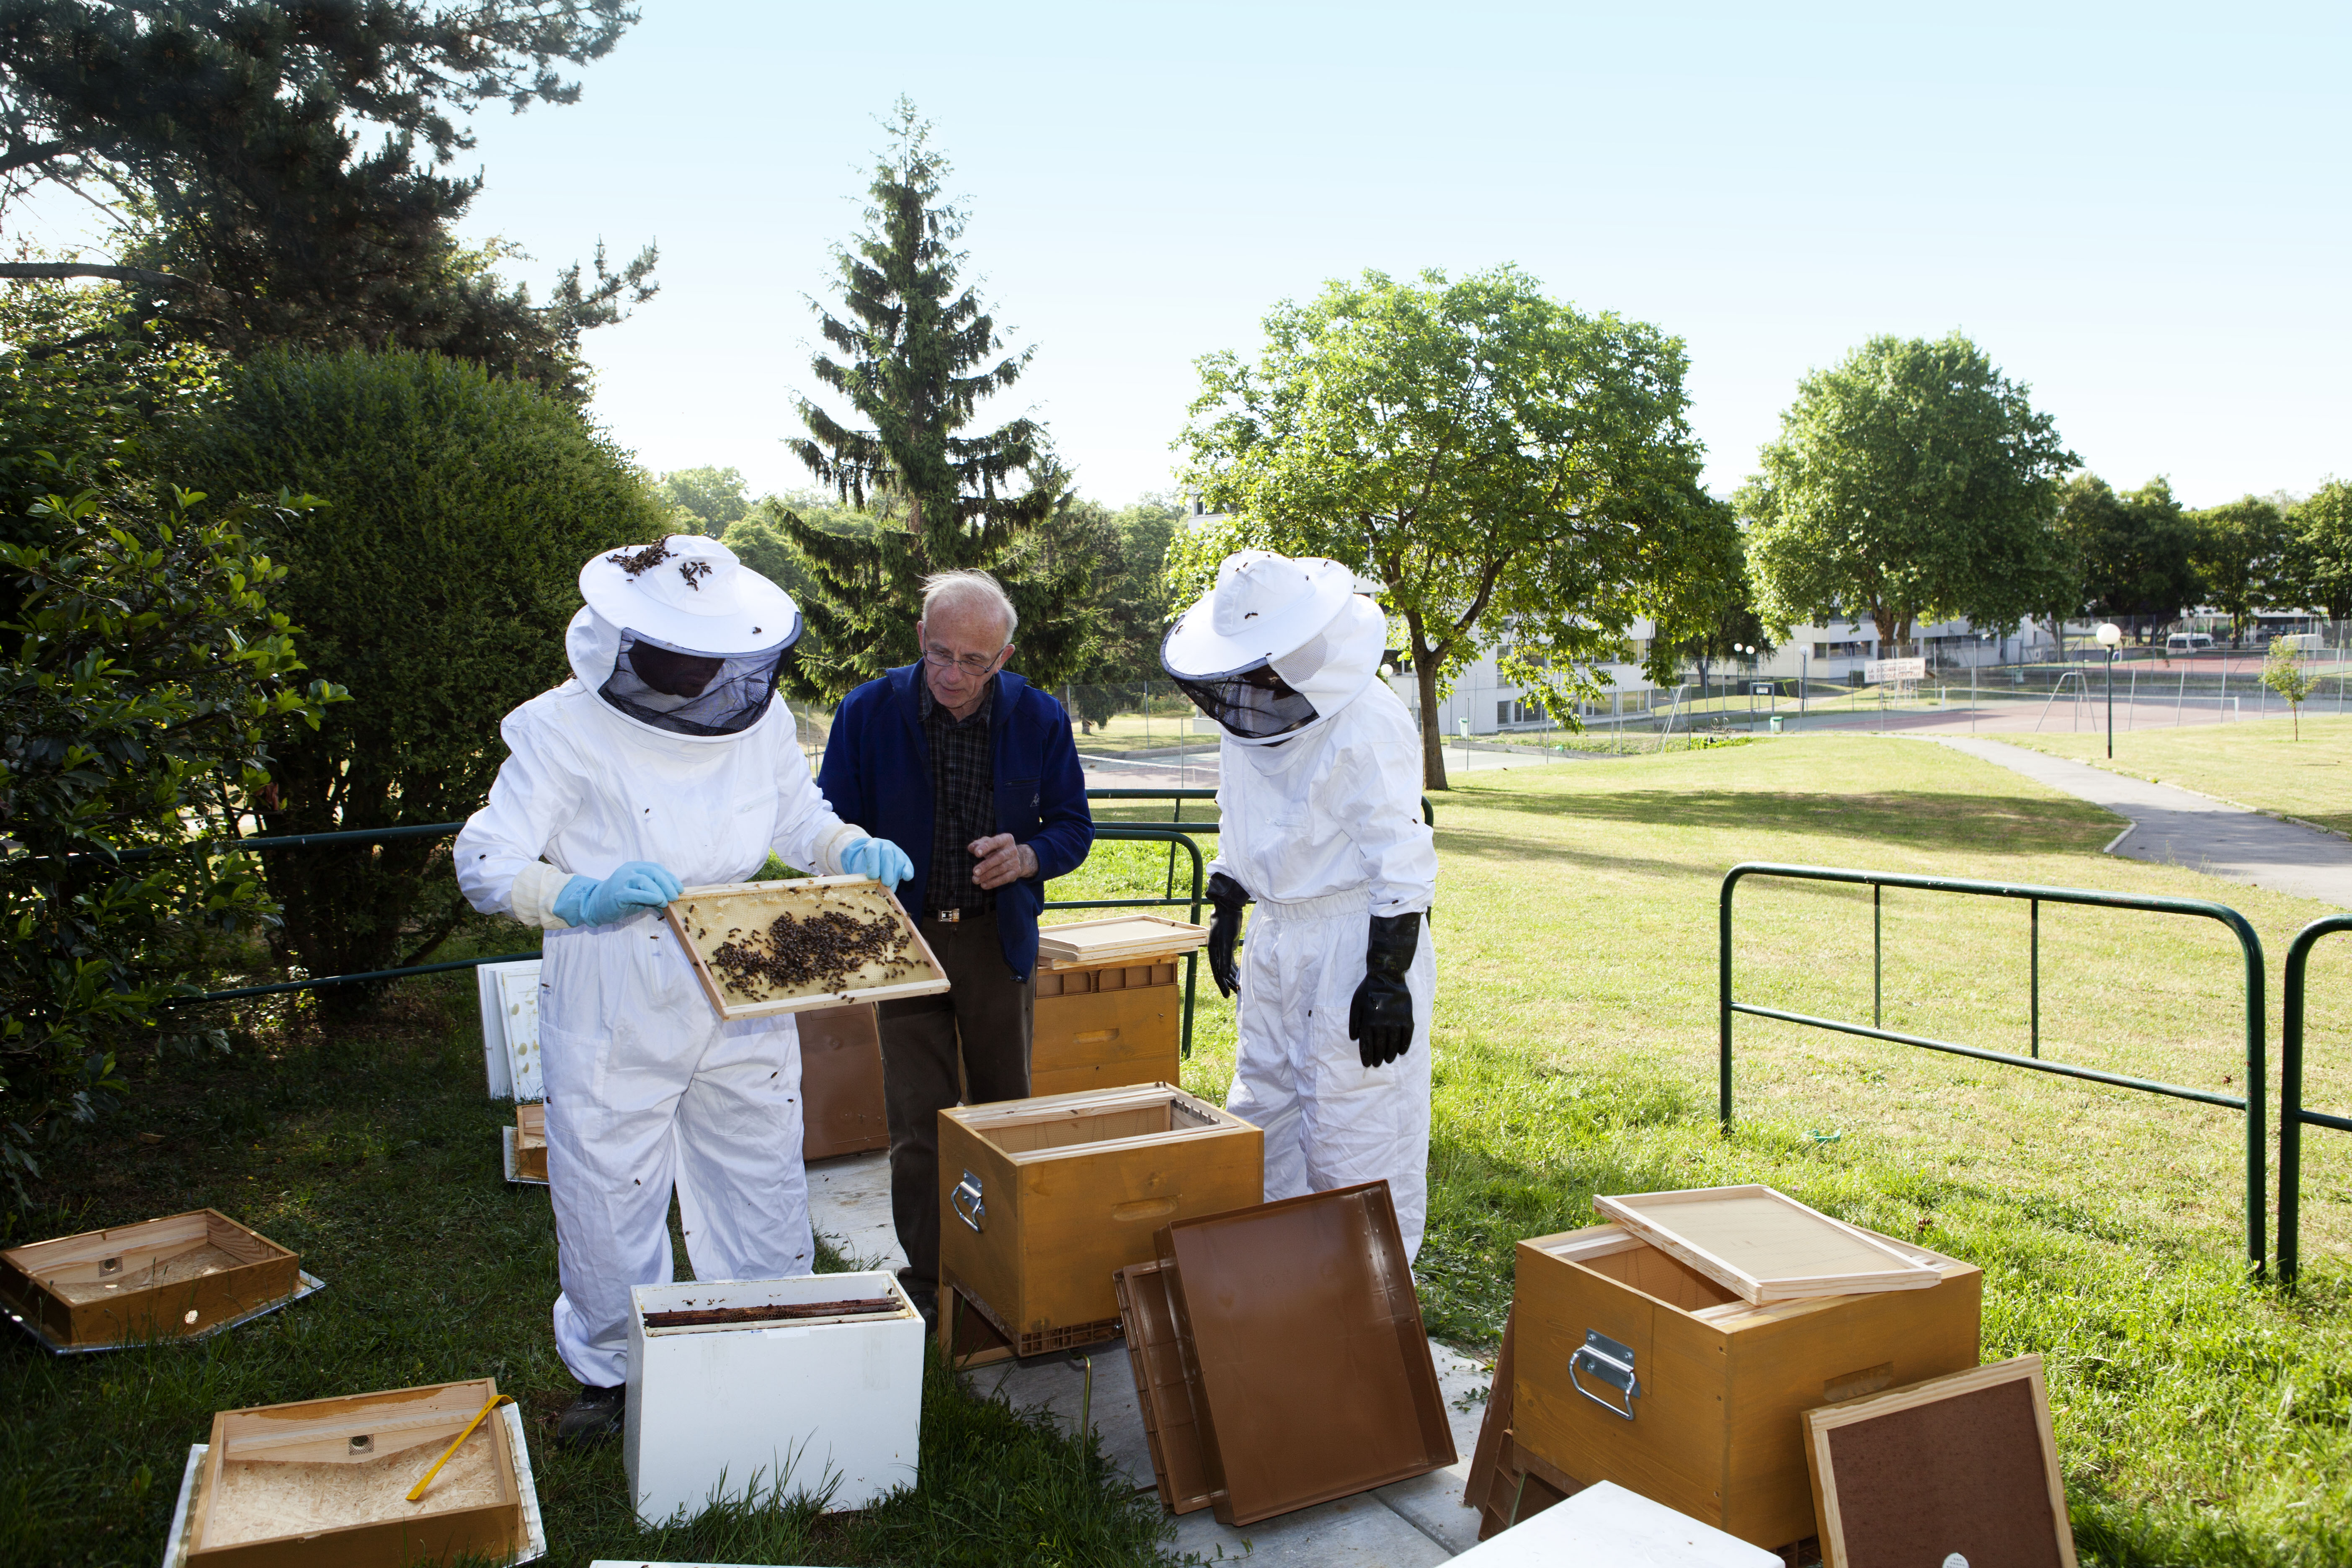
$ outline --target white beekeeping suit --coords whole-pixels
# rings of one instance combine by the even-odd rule
[[[550,1180],[558,1228],[562,1291],[552,1313],[562,1360],[586,1388],[564,1431],[593,1437],[617,1419],[625,1371],[630,1288],[673,1279],[667,1215],[674,1184],[697,1279],[776,1279],[811,1272],[814,1259],[803,1170],[798,1035],[791,1016],[722,1023],[658,910],[679,887],[746,880],[775,852],[790,864],[826,874],[877,868],[896,850],[837,819],[815,787],[786,709],[772,702],[778,662],[801,628],[792,599],[713,540],[681,534],[655,546],[597,557],[580,574],[584,605],[567,630],[572,680],[515,709],[500,728],[510,755],[454,847],[460,887],[476,908],[546,928],[540,1006]]]
[[[1210,870],[1217,914],[1209,955],[1221,990],[1239,990],[1237,1068],[1226,1108],[1264,1129],[1268,1201],[1374,1180],[1387,1180],[1408,1251],[1417,1255],[1425,1220],[1433,949],[1424,924],[1435,893],[1436,855],[1420,808],[1421,752],[1412,715],[1378,675],[1387,622],[1375,604],[1353,592],[1353,574],[1336,563],[1245,551],[1222,563],[1213,592],[1174,622],[1161,646],[1162,666],[1221,727],[1220,847]],[[1238,975],[1232,962],[1244,902],[1257,904]]]

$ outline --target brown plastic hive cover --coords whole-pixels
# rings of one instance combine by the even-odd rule
[[[1156,1261],[1128,1266],[1115,1273],[1114,1280],[1156,1483],[1163,1504],[1177,1515],[1197,1510],[1212,1503],[1163,1267]]]
[[[1452,1465],[1456,1456],[1408,1263],[1384,1181],[1173,1224],[1158,1235],[1215,1515],[1227,1526],[1246,1524]]]

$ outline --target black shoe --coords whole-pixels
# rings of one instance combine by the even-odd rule
[[[555,1436],[558,1446],[574,1450],[594,1447],[621,1435],[625,1413],[625,1385],[604,1387],[583,1385],[577,1397],[558,1419]]]
[[[908,1293],[910,1300],[919,1314],[924,1323],[927,1336],[935,1338],[938,1331],[939,1309],[938,1298],[935,1291],[917,1291],[909,1289]]]

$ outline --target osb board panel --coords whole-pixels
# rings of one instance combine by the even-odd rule
[[[36,1243],[0,1253],[0,1292],[58,1342],[70,1346],[106,1345],[128,1341],[184,1338],[292,1295],[300,1289],[298,1255],[218,1213],[208,1209]]]
[[[876,1009],[873,1004],[807,1011],[798,1015],[804,1123],[803,1159],[815,1159],[887,1147],[888,1139],[882,1061]]]
[[[1595,1197],[1595,1205],[1603,1214],[1753,1303],[1817,1296],[1931,1288],[1938,1281],[1934,1270],[1917,1267],[1863,1233],[1766,1186],[1749,1185]]]
[[[665,918],[684,947],[713,1006],[727,1019],[759,1016],[939,993],[950,985],[933,953],[890,890],[878,882],[856,876],[718,885],[688,889],[665,909]],[[740,989],[713,966],[712,956],[721,945],[761,933],[784,913],[804,921],[831,910],[867,924],[887,921],[905,938],[905,947],[887,962],[867,961],[837,985],[806,984],[787,989],[755,981],[751,990]]]
[[[396,1568],[423,1553],[441,1557],[464,1551],[504,1557],[523,1540],[522,1511],[506,1423],[488,1419],[476,1426],[417,1504],[404,1496],[497,1392],[493,1380],[458,1383],[216,1414],[190,1536],[189,1568],[281,1568],[328,1562],[362,1568]]]
[[[1035,1003],[1031,1062],[1031,1089],[1040,1095],[1176,1080],[1181,1075],[1180,1014],[1181,994],[1172,986],[1041,998]]]
[[[2004,1568],[2076,1568],[2072,1534],[2038,1355],[2030,1355],[1810,1413],[1804,1418],[1823,1555],[1828,1568],[1870,1568],[1878,1563],[1943,1563],[1954,1560]]]
[[[1444,1468],[1457,1457],[1387,1184],[1374,1182],[1171,1226],[1158,1234],[1158,1253],[1170,1284],[1217,1518],[1229,1526],[1242,1525]]]
[[[1115,1274],[1115,1287],[1157,1487],[1164,1506],[1178,1515],[1210,1507],[1211,1501],[1190,1391],[1186,1382],[1175,1321],[1160,1265],[1156,1259],[1122,1268]]]
[[[1521,1448],[1583,1483],[1610,1479],[1763,1547],[1779,1547],[1811,1533],[1811,1503],[1799,1414],[1825,1402],[1825,1392],[1875,1376],[1925,1377],[1976,1363],[1981,1273],[1972,1266],[1881,1237],[1908,1260],[1935,1266],[1943,1282],[1935,1289],[1810,1299],[1752,1309],[1613,1225],[1520,1243],[1515,1299],[1514,1436]],[[1569,1363],[1591,1330],[1633,1349],[1641,1390],[1631,1422],[1585,1397],[1569,1379]],[[1623,1397],[1586,1375],[1583,1381],[1614,1404]]]
[[[1097,965],[1116,961],[1128,963],[1183,954],[1205,943],[1209,933],[1206,927],[1160,916],[1137,914],[1040,927],[1039,948],[1041,961],[1055,967]]]

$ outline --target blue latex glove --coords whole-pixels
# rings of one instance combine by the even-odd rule
[[[679,896],[683,887],[673,874],[655,862],[636,861],[624,864],[610,877],[602,880],[585,876],[575,876],[558,895],[552,910],[571,926],[608,924],[642,909],[657,909]]]
[[[855,841],[841,852],[839,858],[845,871],[894,886],[911,878],[914,870],[909,858],[892,841],[867,837]]]

